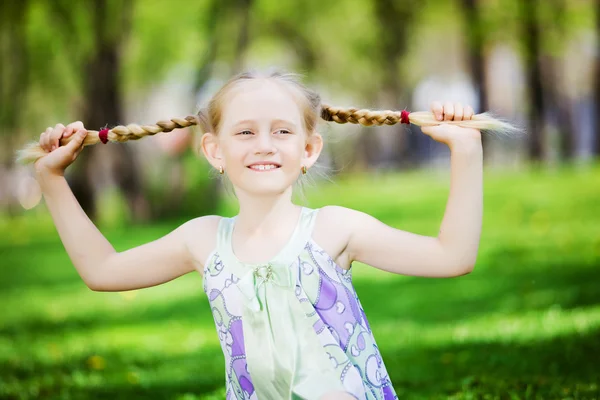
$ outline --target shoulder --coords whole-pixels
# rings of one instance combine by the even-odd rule
[[[368,215],[356,210],[340,206],[328,205],[319,209],[319,213],[316,221],[320,224],[332,225],[347,229],[357,225],[355,224]]]
[[[362,213],[355,210],[339,206],[325,206],[319,209],[315,222],[313,233],[313,240],[322,248],[343,268],[348,269],[351,261],[347,253],[347,248],[354,231],[358,225],[357,221]]]
[[[192,219],[184,223],[182,226],[187,226],[187,229],[194,229],[203,231],[207,229],[216,228],[223,217],[216,215],[207,215]]]
[[[181,225],[181,233],[188,249],[194,259],[195,263],[203,268],[206,261],[215,248],[217,243],[217,232],[220,221],[223,217],[215,215],[209,215],[198,217],[188,221]]]
[[[335,235],[344,237],[348,237],[353,234],[355,230],[360,229],[363,225],[373,219],[371,216],[363,212],[341,206],[329,205],[320,208],[315,222],[315,229],[323,230]]]

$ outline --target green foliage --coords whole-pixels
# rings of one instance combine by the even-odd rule
[[[173,0],[168,2],[158,2],[136,1],[134,5],[134,11],[131,23],[131,39],[125,48],[124,67],[124,80],[127,90],[132,91],[143,89],[154,82],[160,82],[171,67],[179,64],[192,67],[199,67],[197,64],[209,38],[206,35],[206,22],[204,18],[207,11],[210,0],[199,1]]]
[[[99,207],[97,224],[99,228],[109,230],[122,229],[127,227],[131,221],[130,211],[125,198],[119,190],[113,187],[100,193],[98,202],[103,206]]]
[[[600,259],[599,211],[600,165],[592,169],[568,168],[555,171],[486,172],[484,221],[479,256],[474,273],[455,279],[436,279],[396,276],[360,264],[354,265],[354,281],[394,385],[401,399],[498,399],[599,398],[597,356],[600,352],[600,300],[597,289]],[[2,263],[0,333],[0,398],[124,398],[215,399],[224,397],[224,364],[214,324],[200,278],[194,273],[162,286],[121,293],[89,292],[73,268],[46,213],[33,210],[32,215],[13,220],[0,218]],[[316,188],[308,193],[308,206],[317,207],[332,203],[363,210],[398,228],[425,235],[437,234],[448,193],[448,174],[419,173],[353,176]],[[119,252],[155,239],[176,227],[172,221],[145,226],[104,231]],[[234,204],[222,204],[223,213],[231,214]]]
[[[206,161],[189,150],[182,154],[178,155],[178,160],[167,157],[158,158],[147,173],[145,192],[145,196],[150,204],[152,214],[158,219],[190,219],[202,215],[214,214],[219,196],[213,192],[218,189],[218,181],[210,177],[210,169]],[[177,168],[181,169],[180,175],[172,175]],[[174,189],[174,184],[178,184],[178,188]],[[175,190],[178,195],[173,195]]]

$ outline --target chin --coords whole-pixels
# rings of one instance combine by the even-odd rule
[[[294,181],[283,177],[267,177],[265,173],[265,177],[249,176],[245,175],[241,182],[234,183],[234,185],[248,194],[260,196],[271,195],[279,195],[283,193],[292,186]]]
[[[250,187],[244,187],[243,190],[252,195],[259,196],[274,196],[283,194],[291,185],[279,184],[273,182],[272,184],[268,184],[260,183],[262,184],[253,185]]]

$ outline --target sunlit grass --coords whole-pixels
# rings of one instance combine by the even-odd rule
[[[354,282],[399,397],[413,399],[600,398],[597,356],[600,352],[600,183],[600,168],[589,169],[561,169],[554,171],[486,172],[484,222],[479,254],[474,273],[454,279],[435,279],[395,276],[358,263],[353,268]],[[19,218],[0,217],[2,264],[0,330],[0,398],[125,398],[216,399],[224,397],[224,361],[200,277],[193,273],[165,285],[131,292],[99,293],[88,290],[73,268],[43,205]],[[308,207],[336,204],[366,211],[394,227],[425,235],[436,235],[443,215],[449,188],[449,172],[363,175],[337,179],[307,191]],[[153,240],[173,229],[180,222],[161,222],[145,227],[102,230],[118,251]],[[236,209],[230,201],[222,206],[221,212],[231,216]]]

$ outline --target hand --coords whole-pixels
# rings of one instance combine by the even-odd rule
[[[481,143],[481,134],[479,130],[471,128],[462,127],[454,124],[444,123],[444,121],[466,121],[471,119],[474,114],[473,108],[470,106],[463,107],[461,103],[456,103],[446,102],[442,105],[440,101],[434,101],[431,105],[431,111],[440,123],[439,125],[421,127],[422,132],[439,142],[447,144],[451,149],[456,143],[470,142]]]
[[[54,128],[50,127],[40,135],[40,146],[49,154],[40,158],[34,163],[35,170],[38,174],[42,173],[44,174],[48,173],[62,176],[65,170],[77,157],[83,148],[83,143],[87,133],[82,122],[78,121],[65,126],[61,124],[57,124]],[[66,145],[61,145],[60,140],[72,137]]]

